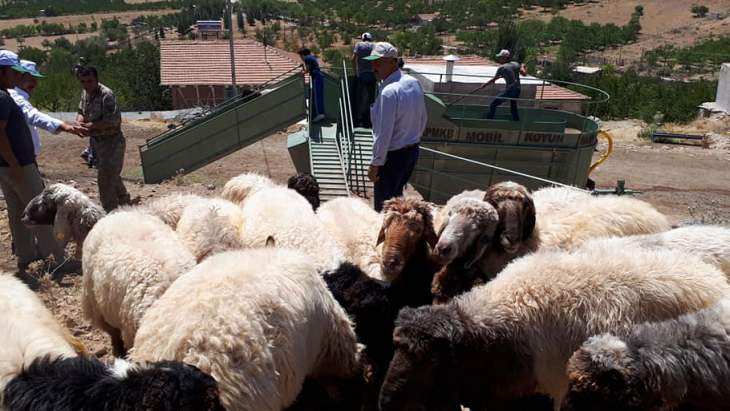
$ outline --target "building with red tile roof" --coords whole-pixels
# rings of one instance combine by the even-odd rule
[[[225,87],[232,85],[231,76],[229,42],[225,40],[221,41],[194,41],[175,40],[161,42],[160,51],[161,57],[161,84],[171,87],[174,109],[206,105],[214,105],[223,101]],[[234,40],[234,48],[236,75],[236,82],[239,87],[253,87],[275,80],[297,70],[301,63],[297,54],[263,44],[251,39]]]

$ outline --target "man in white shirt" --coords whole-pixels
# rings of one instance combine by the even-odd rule
[[[44,77],[37,69],[36,63],[26,60],[20,60],[20,65],[26,72],[22,74],[19,85],[13,89],[8,90],[9,94],[20,108],[30,129],[34,147],[34,152],[37,157],[40,153],[41,146],[38,128],[40,128],[55,134],[63,131],[81,136],[85,135],[88,131],[80,125],[72,125],[43,113],[34,107],[30,101],[30,97],[35,88],[37,87],[38,79]]]
[[[368,174],[370,180],[374,182],[374,209],[381,212],[384,201],[396,197],[402,196],[404,188],[412,173],[418,159],[419,143],[427,122],[427,116],[423,90],[417,79],[401,72],[398,66],[398,50],[388,42],[380,42],[375,44],[370,56],[364,58],[371,61],[377,77],[382,81],[377,97],[371,109],[371,116],[374,139],[373,148],[373,156]]]

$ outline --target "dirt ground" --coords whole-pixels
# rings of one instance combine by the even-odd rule
[[[159,185],[143,185],[138,146],[166,129],[163,124],[152,122],[126,123],[123,128],[127,141],[125,164],[123,175],[127,188],[132,196],[140,196],[143,202],[172,192],[191,192],[204,195],[214,195],[220,192],[226,181],[232,177],[246,171],[255,171],[267,175],[276,181],[284,183],[295,171],[286,148],[286,132],[281,132],[190,174]],[[39,266],[32,273],[41,279],[39,294],[61,323],[67,326],[87,347],[90,352],[107,359],[112,349],[108,337],[84,320],[80,302],[81,279],[79,273],[67,275],[59,282],[51,281]],[[96,185],[95,170],[87,168],[78,156],[86,145],[86,139],[66,134],[54,135],[42,132],[42,153],[37,162],[47,183],[61,182],[74,185],[98,202],[98,193]],[[10,249],[11,242],[7,218],[5,202],[0,200],[0,271],[16,272],[16,263]]]
[[[678,223],[690,220],[730,224],[730,181],[727,169],[730,162],[730,151],[716,150],[682,146],[652,145],[636,137],[641,124],[629,122],[607,122],[603,126],[616,136],[615,154],[592,175],[600,187],[613,187],[618,179],[625,179],[628,188],[644,191],[637,197],[652,203]],[[145,201],[172,192],[191,192],[208,195],[218,194],[228,179],[244,171],[257,171],[283,183],[295,170],[286,149],[286,133],[282,132],[185,176],[157,185],[142,185],[138,145],[164,130],[164,124],[152,122],[125,123],[124,130],[127,140],[127,153],[123,175],[131,195],[138,195]],[[80,303],[81,278],[77,273],[69,275],[59,282],[52,281],[39,269],[35,272],[41,279],[40,296],[62,323],[87,345],[89,351],[105,358],[110,356],[109,338],[94,328],[83,319]],[[47,182],[61,182],[73,184],[94,199],[98,200],[94,171],[82,164],[78,155],[87,143],[84,139],[68,135],[51,135],[42,133],[43,152],[39,159],[39,165]],[[10,252],[10,237],[4,202],[0,202],[0,270],[15,272],[15,261]]]
[[[691,45],[699,39],[730,34],[730,17],[720,20],[693,17],[690,8],[695,2],[683,0],[651,0],[637,1],[615,0],[592,1],[579,6],[570,6],[558,12],[558,15],[571,19],[580,20],[588,24],[596,22],[602,24],[613,23],[620,26],[627,23],[636,5],[641,4],[644,8],[644,15],[641,19],[642,30],[637,42],[617,48],[598,53],[612,61],[618,58],[624,59],[627,64],[640,58],[643,50],[650,50],[666,44],[672,44],[679,47]],[[730,0],[706,0],[695,3],[707,6],[711,13],[716,12],[727,13],[730,9]],[[553,16],[549,13],[545,13],[538,8],[524,13],[523,17],[536,18],[548,20]]]

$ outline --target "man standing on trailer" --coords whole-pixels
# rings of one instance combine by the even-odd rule
[[[496,55],[497,61],[501,64],[493,78],[476,90],[478,90],[494,83],[502,77],[505,81],[505,89],[494,99],[490,105],[489,111],[486,117],[488,119],[493,119],[498,106],[505,102],[505,98],[511,98],[510,102],[511,114],[513,121],[519,121],[519,116],[516,99],[520,97],[521,90],[520,75],[527,75],[526,70],[524,65],[514,61],[510,61],[511,53],[507,50],[503,49]]]
[[[372,35],[366,32],[362,34],[361,41],[356,44],[353,51],[352,61],[355,68],[357,76],[355,98],[355,114],[356,126],[370,128],[371,126],[369,109],[375,98],[376,79],[372,67],[372,63],[364,58],[370,55],[373,48]]]
[[[420,140],[427,123],[427,116],[423,90],[417,79],[401,72],[398,66],[398,50],[388,42],[375,43],[372,54],[364,59],[371,61],[377,77],[382,81],[378,95],[370,111],[374,138],[372,159],[368,174],[370,180],[374,182],[374,209],[381,212],[384,201],[403,195],[403,190],[415,167],[418,157]]]

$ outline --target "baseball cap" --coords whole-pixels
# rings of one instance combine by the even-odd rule
[[[511,55],[510,51],[505,49],[502,49],[496,56],[497,58],[506,57],[510,57]]]
[[[34,77],[41,78],[45,77],[37,70],[37,66],[35,62],[27,60],[20,60],[20,65],[24,70],[27,73],[33,76]]]
[[[376,60],[380,58],[391,58],[398,59],[398,50],[391,44],[387,42],[379,42],[375,44],[370,55],[362,59],[371,61]]]
[[[372,35],[368,32],[366,32],[361,35],[361,39],[365,41],[365,40],[370,41],[372,40]]]
[[[23,73],[27,72],[20,64],[17,54],[12,52],[8,50],[0,50],[0,66],[10,66],[16,71]]]

